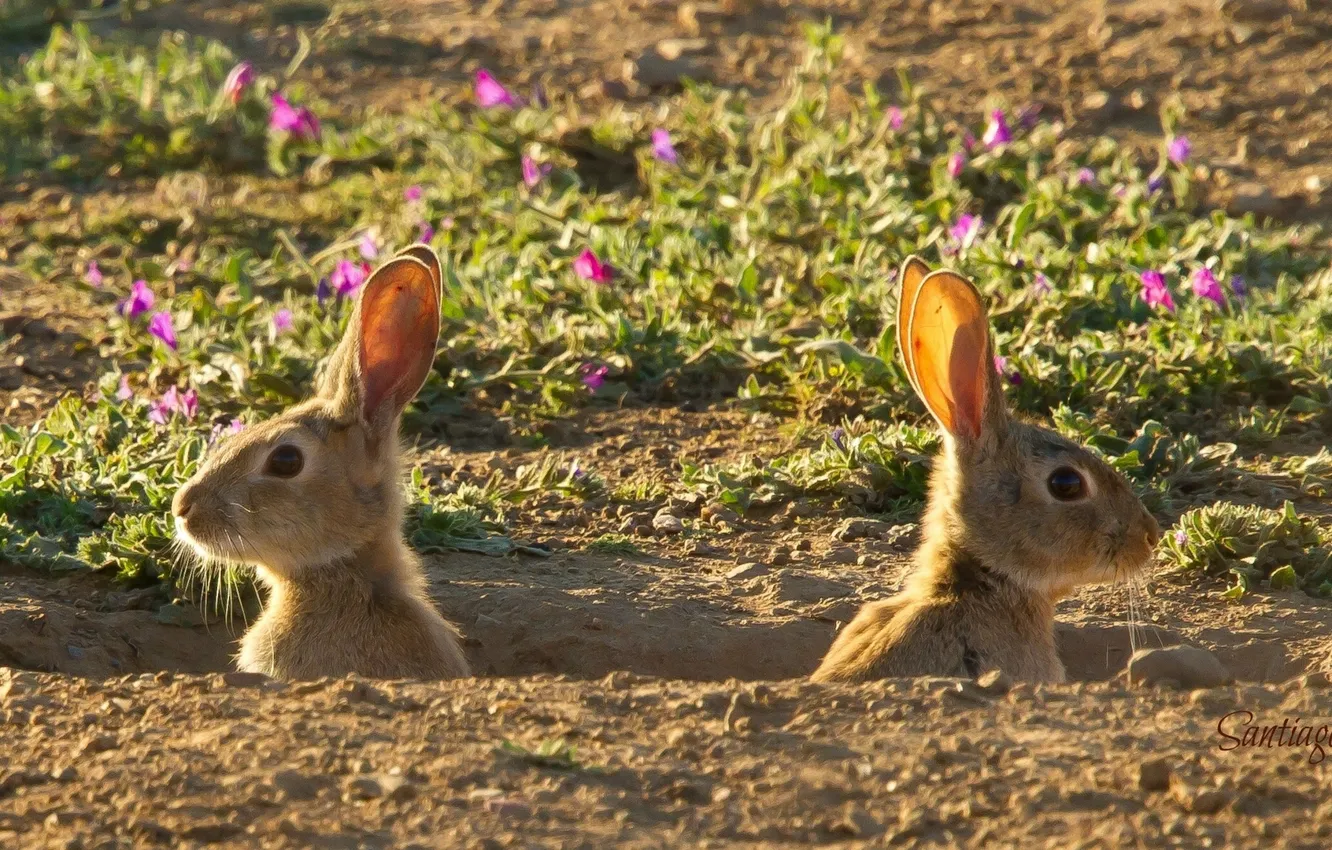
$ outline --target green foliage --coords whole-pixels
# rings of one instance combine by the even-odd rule
[[[1272,591],[1298,586],[1310,593],[1322,596],[1332,595],[1332,535],[1311,518],[1299,516],[1293,503],[1288,502],[1279,510],[1219,503],[1192,510],[1182,516],[1175,531],[1166,533],[1161,548],[1162,561],[1169,567],[1179,571],[1198,571],[1213,575],[1231,575],[1235,584],[1225,593],[1226,598],[1237,599],[1260,582],[1267,581]]]
[[[0,455],[0,554],[24,562],[106,569],[133,580],[169,571],[169,497],[206,449],[209,428],[178,417],[153,425],[146,410],[170,386],[197,390],[201,419],[262,418],[309,393],[320,362],[340,337],[351,303],[327,284],[375,250],[381,259],[429,229],[446,263],[440,361],[403,425],[428,440],[465,409],[508,423],[516,434],[538,435],[540,422],[624,399],[722,395],[767,422],[794,417],[823,433],[810,445],[757,463],[686,464],[677,483],[635,479],[610,489],[597,473],[550,458],[478,488],[442,493],[415,481],[407,531],[422,550],[510,551],[500,505],[546,496],[648,502],[679,486],[740,509],[797,497],[842,498],[872,510],[919,504],[937,438],[905,378],[894,343],[895,269],[909,252],[950,265],[975,280],[990,307],[997,351],[1007,359],[1009,406],[1090,444],[1132,479],[1151,508],[1166,512],[1210,497],[1233,480],[1247,450],[1325,431],[1332,395],[1328,254],[1314,228],[1277,229],[1194,209],[1190,169],[1144,160],[1108,139],[1071,140],[1052,122],[1016,130],[1012,143],[970,150],[904,76],[896,105],[870,86],[848,116],[832,114],[827,79],[842,42],[825,26],[810,29],[810,56],[793,74],[781,107],[760,115],[732,94],[694,87],[655,111],[564,105],[483,110],[414,102],[395,114],[324,115],[320,137],[303,141],[268,127],[272,93],[323,113],[320,99],[290,81],[312,46],[307,37],[284,73],[259,76],[234,104],[220,89],[237,58],[220,44],[167,35],[152,50],[75,25],[50,29],[48,42],[0,80],[0,168],[8,178],[50,175],[67,184],[132,173],[159,178],[154,196],[69,209],[36,200],[23,211],[9,257],[32,277],[75,289],[95,259],[106,280],[91,297],[107,320],[97,328],[107,396],[126,373],[134,399],[123,403],[67,401],[32,430],[5,430]],[[114,307],[142,279],[176,327],[177,351],[148,334],[148,316],[122,317]],[[1316,457],[1281,471],[1311,495],[1322,491],[1332,464]],[[1178,307],[1171,313],[1143,302],[1139,274],[1160,270]],[[615,269],[608,284],[580,278],[574,260],[589,249]],[[1193,295],[1188,279],[1205,267],[1223,284],[1221,304]],[[658,126],[671,132],[680,163],[654,160],[648,139]],[[553,167],[535,187],[522,183],[523,156]],[[949,232],[965,213],[984,222],[965,244]],[[860,413],[835,440],[827,428]],[[290,310],[290,329],[273,322]]]
[[[870,426],[861,419],[826,433],[821,442],[813,448],[801,449],[763,463],[750,461],[720,465],[683,464],[682,481],[685,486],[713,501],[744,511],[755,505],[768,505],[799,497],[843,498],[869,509],[884,509],[897,499],[922,500],[926,492],[930,459],[940,443],[934,431],[904,425]]]

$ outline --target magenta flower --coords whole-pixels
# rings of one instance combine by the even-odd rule
[[[234,104],[238,103],[247,87],[253,83],[256,76],[253,66],[248,62],[243,61],[232,67],[223,84],[222,89],[222,94]]]
[[[1170,161],[1177,165],[1183,165],[1190,156],[1192,148],[1191,143],[1187,137],[1182,135],[1171,138],[1167,145],[1167,155]]]
[[[964,214],[949,228],[949,234],[956,243],[955,250],[966,250],[975,240],[983,225],[983,219],[979,216]]]
[[[474,83],[474,93],[477,104],[484,108],[501,107],[513,108],[519,106],[519,101],[485,69],[480,69],[475,72]]]
[[[1096,176],[1094,171],[1090,168],[1086,167],[1082,167],[1077,171],[1075,179],[1077,184],[1082,186],[1093,185],[1096,183]]]
[[[190,389],[179,395],[178,412],[188,420],[193,420],[197,414],[198,404],[198,398],[196,390]]]
[[[178,343],[171,314],[165,311],[161,311],[153,314],[149,323],[149,333],[157,338],[173,351],[178,350]]]
[[[1038,271],[1034,276],[1031,286],[1032,290],[1037,296],[1042,297],[1049,294],[1052,290],[1052,286],[1047,276]]]
[[[96,261],[91,261],[88,265],[85,275],[85,282],[90,286],[96,288],[101,288],[103,281],[103,275]]]
[[[294,107],[281,95],[274,93],[271,98],[272,105],[269,124],[270,129],[288,133],[297,138],[310,140],[317,138],[321,132],[318,120],[308,108],[302,107],[298,109]]]
[[[905,120],[904,114],[899,107],[894,105],[888,108],[886,115],[889,127],[894,131],[898,131],[904,126]]]
[[[1021,384],[1023,379],[1020,373],[1017,370],[1009,371],[1008,362],[1006,357],[1001,355],[994,355],[993,362],[996,373],[1005,378],[1011,383],[1015,385]]]
[[[372,260],[378,257],[379,253],[379,249],[375,239],[371,234],[367,232],[361,238],[358,244],[358,250],[362,257],[367,260]]]
[[[1176,544],[1181,546],[1184,545],[1187,540],[1187,534],[1182,528],[1176,530],[1174,534],[1174,539]]]
[[[129,380],[127,375],[122,374],[119,383],[117,391],[115,395],[116,399],[123,402],[129,400],[134,395],[129,384]]]
[[[552,170],[552,166],[548,164],[538,164],[531,156],[525,155],[521,159],[522,178],[525,185],[529,188],[533,188],[539,184],[544,176]]]
[[[422,196],[422,187],[418,185],[413,185],[408,187],[404,191],[404,198],[409,202],[415,202],[421,200]]]
[[[1230,280],[1230,287],[1233,294],[1238,298],[1244,298],[1247,293],[1247,286],[1243,278],[1239,275],[1234,275]]]
[[[582,278],[597,283],[605,284],[610,282],[613,272],[609,264],[605,264],[589,249],[585,249],[575,260],[573,266],[575,273]]]
[[[1224,307],[1225,302],[1223,293],[1219,283],[1211,270],[1206,267],[1199,267],[1193,274],[1191,278],[1191,285],[1193,293],[1198,297],[1208,299],[1220,307]]]
[[[418,242],[429,244],[433,240],[435,233],[435,228],[427,221],[420,221],[418,228]]]
[[[293,326],[293,315],[290,309],[283,308],[277,311],[272,318],[272,326],[276,334],[282,334],[291,330]]]
[[[160,425],[165,425],[171,413],[170,409],[161,401],[153,404],[150,408],[148,416],[149,420],[155,424]],[[174,387],[168,392],[175,392]]]
[[[118,304],[117,308],[121,315],[127,318],[132,319],[152,309],[155,303],[155,296],[144,280],[136,280],[132,285],[129,296]]]
[[[330,283],[340,296],[351,296],[359,289],[366,279],[369,269],[365,264],[358,265],[349,260],[340,260],[329,278]]]
[[[584,385],[590,390],[594,392],[601,388],[605,381],[605,377],[609,371],[608,367],[604,365],[599,365],[592,363],[585,363],[580,367],[581,379]]]
[[[158,401],[152,404],[148,418],[157,425],[165,425],[170,416],[179,411],[181,403],[180,395],[177,389],[173,384]]]
[[[1012,140],[1012,134],[1002,110],[993,110],[990,116],[990,121],[981,140],[988,148],[993,149],[1007,143]]]
[[[1161,273],[1154,270],[1149,270],[1141,273],[1142,295],[1144,302],[1150,307],[1162,307],[1172,314],[1175,310],[1175,304]]]
[[[660,161],[672,164],[678,164],[678,155],[673,145],[670,134],[665,128],[658,128],[652,132],[652,146],[653,156]]]
[[[234,418],[227,424],[218,423],[213,426],[208,441],[210,445],[220,438],[226,436],[231,436],[241,432],[245,427],[243,421],[238,418]]]
[[[966,155],[961,151],[957,151],[952,154],[948,160],[947,171],[951,178],[956,179],[962,174],[966,161]]]

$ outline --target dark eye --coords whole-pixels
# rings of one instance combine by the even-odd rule
[[[280,445],[269,454],[265,470],[267,474],[282,478],[291,478],[300,473],[303,467],[303,455],[297,447],[289,445]]]
[[[1085,483],[1080,473],[1074,469],[1066,467],[1062,467],[1052,472],[1048,480],[1048,490],[1057,499],[1063,501],[1070,501],[1075,500],[1083,496],[1085,491]]]

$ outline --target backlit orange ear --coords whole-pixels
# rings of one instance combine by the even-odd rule
[[[364,419],[373,424],[385,424],[384,413],[396,417],[421,388],[433,364],[440,324],[440,306],[437,288],[429,267],[418,259],[404,256],[392,260],[374,273],[364,287],[359,307],[360,327],[358,346],[361,412]]]
[[[429,245],[422,243],[416,243],[400,251],[397,256],[414,258],[426,265],[430,272],[437,292],[437,298],[442,302],[442,268],[437,252]]]
[[[915,366],[918,393],[933,415],[948,432],[956,437],[974,440],[981,436],[988,394],[999,390],[992,387],[988,319],[979,294],[973,285],[953,272],[940,270],[927,275],[920,285],[908,316],[908,343]]]
[[[915,367],[910,346],[908,345],[910,308],[923,281],[930,272],[928,265],[916,255],[907,256],[902,266],[899,276],[899,296],[897,308],[897,339],[898,349],[913,389],[920,395],[920,388],[915,372]]]

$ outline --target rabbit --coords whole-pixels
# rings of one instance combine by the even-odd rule
[[[975,286],[952,271],[931,269],[914,255],[901,267],[896,336],[911,385],[943,430],[943,448],[933,467],[920,544],[903,590],[891,599],[866,604],[835,640],[811,679],[822,682],[858,682],[890,677],[933,676],[976,677],[996,667],[1017,681],[1060,682],[1067,678],[1054,639],[1054,606],[1077,586],[1133,576],[1147,567],[1160,536],[1160,527],[1119,473],[1086,449],[1045,428],[1013,420],[1006,409],[994,360],[987,313]]]
[[[227,438],[173,497],[172,509],[177,537],[205,560],[250,563],[270,593],[262,614],[242,638],[237,668],[282,679],[309,679],[354,673],[373,678],[445,679],[470,675],[456,629],[437,612],[427,595],[422,565],[404,540],[398,428],[401,412],[422,387],[433,365],[439,329],[442,292],[439,259],[428,245],[413,245],[382,266],[365,283],[341,341],[316,384],[315,396],[274,418]]]

